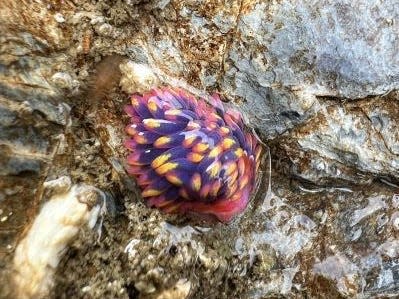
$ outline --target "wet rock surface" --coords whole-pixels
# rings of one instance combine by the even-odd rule
[[[13,298],[11,263],[15,249],[46,201],[43,183],[66,175],[75,183],[91,184],[107,194],[107,213],[100,218],[101,230],[82,229],[61,260],[55,272],[51,298],[219,298],[324,297],[335,298],[396,296],[398,292],[399,222],[399,154],[398,101],[399,71],[398,7],[395,1],[321,1],[306,4],[290,1],[38,1],[34,3],[8,0],[0,3],[0,283],[0,298]],[[127,118],[122,116],[130,81],[136,90],[156,84],[173,84],[201,93],[218,91],[225,101],[243,111],[249,124],[270,147],[272,155],[272,181],[270,193],[264,183],[245,213],[227,226],[163,214],[145,207],[136,190],[134,181],[125,174],[122,164],[126,153],[122,146]],[[266,166],[260,180],[267,182]]]
[[[375,176],[390,181],[397,180],[399,163],[398,140],[399,129],[396,120],[399,114],[398,93],[393,92],[387,95],[360,100],[354,102],[320,101],[320,110],[303,125],[298,126],[280,139],[280,143],[293,163],[292,172],[301,178],[318,184],[341,181],[346,181],[358,184],[368,184]]]

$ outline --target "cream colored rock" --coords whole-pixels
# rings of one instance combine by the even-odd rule
[[[104,195],[101,191],[93,187],[85,185],[75,185],[68,189],[70,182],[69,178],[63,177],[45,185],[55,187],[55,191],[60,191],[52,196],[44,205],[33,223],[25,237],[18,245],[15,252],[14,261],[14,267],[15,273],[13,279],[15,286],[15,291],[17,298],[43,298],[47,295],[53,284],[53,275],[63,254],[70,243],[77,235],[80,229],[87,225],[93,229],[100,212],[100,205],[93,202],[94,198],[98,199]],[[60,188],[61,183],[65,183],[66,188]]]
[[[122,77],[120,83],[122,90],[130,94],[136,92],[144,92],[158,85],[159,85],[159,80],[152,70],[147,65],[135,63],[131,61],[127,61],[127,62],[120,65],[120,69],[122,73]]]
[[[185,279],[180,279],[172,288],[164,290],[164,291],[160,293],[155,297],[153,298],[158,299],[183,299],[187,298],[190,292],[191,286],[191,282]]]

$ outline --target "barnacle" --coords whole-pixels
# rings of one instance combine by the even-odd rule
[[[255,137],[246,130],[240,114],[232,109],[225,110],[217,95],[212,96],[209,103],[181,89],[166,87],[152,90],[142,95],[131,95],[131,105],[126,106],[125,110],[132,119],[125,131],[131,136],[124,144],[131,152],[127,158],[127,171],[136,178],[148,206],[155,207],[169,213],[193,213],[203,215],[212,215],[222,222],[227,222],[246,208],[255,183],[255,175],[259,165],[261,148]]]

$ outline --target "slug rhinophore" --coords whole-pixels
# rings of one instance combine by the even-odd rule
[[[167,213],[192,213],[207,216],[212,215],[222,222],[228,222],[236,215],[242,212],[246,207],[255,184],[255,178],[260,161],[261,147],[256,138],[246,130],[240,113],[232,109],[225,109],[217,95],[212,96],[209,103],[203,99],[199,99],[186,91],[176,88],[165,87],[158,89],[154,89],[142,95],[131,95],[131,105],[126,106],[125,110],[130,117],[130,122],[125,131],[131,136],[124,144],[131,152],[127,158],[127,172],[135,177],[148,206],[158,208]]]

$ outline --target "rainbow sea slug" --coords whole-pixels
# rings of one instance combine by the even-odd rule
[[[247,205],[255,185],[255,179],[260,160],[261,146],[253,135],[246,130],[240,113],[236,110],[224,108],[218,96],[214,95],[207,101],[198,98],[186,91],[178,88],[164,87],[152,90],[141,95],[135,93],[131,97],[131,105],[125,106],[125,111],[130,117],[130,123],[125,130],[129,136],[125,143],[130,153],[127,158],[127,172],[135,177],[148,206],[157,208],[168,213],[192,214],[215,217],[222,222],[228,222],[236,215],[242,212]]]

